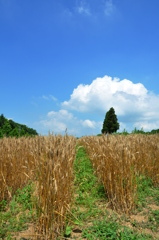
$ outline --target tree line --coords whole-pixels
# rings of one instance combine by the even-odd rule
[[[0,138],[5,137],[16,137],[27,136],[31,136],[38,135],[37,131],[32,128],[30,128],[23,124],[19,124],[19,123],[13,121],[13,120],[5,118],[3,114],[1,114],[0,117]]]

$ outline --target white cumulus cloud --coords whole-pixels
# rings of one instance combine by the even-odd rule
[[[83,120],[75,116],[70,112],[64,109],[62,109],[58,111],[49,111],[45,119],[40,121],[39,125],[40,125],[43,130],[45,130],[45,133],[51,132],[64,134],[66,131],[70,134],[77,136],[85,135],[95,133],[94,129],[95,130],[99,124],[94,121],[92,121],[88,119]]]
[[[143,125],[146,129],[150,129],[151,126],[157,126],[156,122],[159,117],[159,96],[151,93],[147,90],[143,84],[139,83],[134,83],[127,79],[120,80],[119,78],[113,78],[109,76],[105,76],[102,78],[98,78],[92,81],[92,83],[88,85],[81,84],[74,89],[71,95],[69,100],[62,103],[63,108],[79,112],[86,113],[94,113],[94,116],[103,114],[111,108],[109,107],[114,107],[118,117],[121,122],[121,126],[125,126],[126,123],[132,126],[139,126]]]
[[[88,119],[87,119],[83,121],[82,120],[82,125],[86,127],[88,127],[94,129],[96,125],[95,121],[92,121]]]
[[[70,96],[70,99],[61,103],[61,109],[57,111],[50,111],[47,115],[45,119],[40,124],[46,129],[55,132],[63,132],[68,128],[68,133],[73,134],[77,136],[92,134],[96,134],[100,133],[105,115],[108,110],[112,107],[114,107],[116,113],[120,124],[120,132],[124,129],[131,131],[136,127],[139,129],[144,128],[145,132],[146,131],[159,128],[159,95],[156,95],[148,91],[142,83],[134,83],[127,79],[120,80],[119,78],[113,78],[109,76],[102,77],[98,77],[89,84],[80,84],[75,88]]]
[[[140,101],[140,104],[144,104],[144,101],[147,96],[147,89],[140,83],[135,84],[127,79],[121,80],[117,78],[113,78],[109,76],[105,76],[102,78],[97,78],[89,85],[80,84],[76,89],[74,89],[69,101],[65,101],[62,103],[63,107],[78,111],[85,112],[94,112],[95,110],[103,112],[104,111],[112,106],[114,106],[120,114],[125,113],[125,110],[129,111],[132,105],[131,112],[134,108],[136,103],[138,109]]]

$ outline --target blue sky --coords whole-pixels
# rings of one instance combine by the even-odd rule
[[[105,114],[110,107],[114,107],[120,124],[120,132],[125,128],[129,131],[135,128],[149,130],[159,128],[159,43],[159,0],[54,0],[0,0],[0,84],[1,88],[0,101],[0,113],[15,121],[36,129],[41,134],[46,134],[50,131],[56,133],[64,133],[66,128],[69,134],[79,136],[100,133]]]

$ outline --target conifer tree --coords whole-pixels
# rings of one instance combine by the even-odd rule
[[[105,118],[103,123],[103,127],[101,131],[103,134],[110,133],[110,134],[117,131],[119,129],[119,125],[117,117],[115,113],[115,111],[113,107],[111,107],[109,111],[106,113]]]

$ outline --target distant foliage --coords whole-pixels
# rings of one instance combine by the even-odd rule
[[[115,113],[115,111],[113,107],[111,107],[109,111],[106,113],[105,118],[103,123],[103,127],[101,131],[103,134],[110,133],[110,134],[115,132],[119,129],[119,125],[117,117]]]
[[[154,130],[154,129],[149,133],[154,134],[159,133],[159,129]]]
[[[143,128],[142,127],[139,131],[135,126],[135,129],[131,132],[134,134],[145,134],[146,132],[145,133]]]
[[[132,132],[130,134],[125,128],[122,132],[118,132],[117,134],[122,135],[137,134],[145,134],[146,135],[159,134],[159,129],[154,129],[150,131],[144,131],[144,129],[143,128],[139,129],[138,130],[135,126],[134,130],[130,131]],[[97,134],[100,135],[102,134]]]
[[[132,132],[134,134],[155,134],[159,133],[159,129],[154,130],[156,129],[154,129],[150,131],[147,132],[143,130],[145,129],[141,128],[139,131],[136,127]]]
[[[27,136],[31,136],[38,135],[38,134],[35,129],[30,128],[25,125],[17,123],[12,120],[8,120],[7,117],[6,119],[2,113],[0,116],[0,138],[5,137],[16,137]]]

